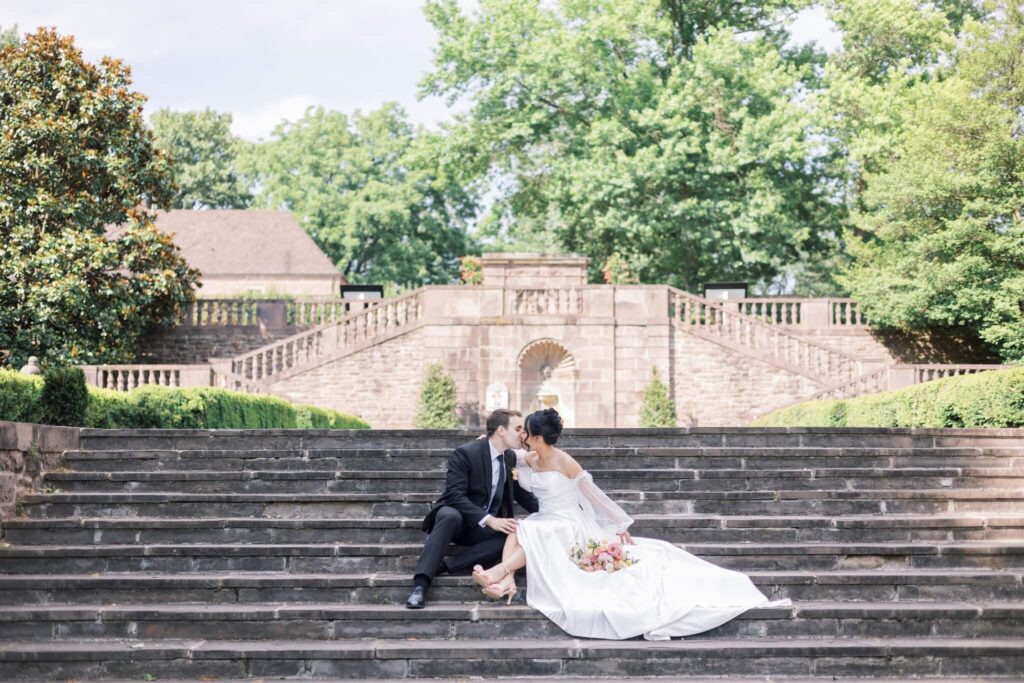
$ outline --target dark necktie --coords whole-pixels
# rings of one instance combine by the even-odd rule
[[[496,517],[502,503],[505,476],[504,465],[504,456],[502,455],[496,461],[492,461],[494,466],[499,467],[498,476],[492,500],[488,510],[488,513]]]

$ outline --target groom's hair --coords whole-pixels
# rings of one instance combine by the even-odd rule
[[[521,417],[521,412],[505,409],[497,409],[490,413],[486,420],[486,435],[491,438],[499,427],[503,427],[508,428],[511,416]]]

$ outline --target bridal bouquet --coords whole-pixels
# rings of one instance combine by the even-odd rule
[[[621,543],[616,542],[596,541],[590,538],[584,547],[579,544],[574,544],[570,550],[570,559],[582,570],[588,572],[603,571],[612,572],[629,567],[639,562],[627,554]]]

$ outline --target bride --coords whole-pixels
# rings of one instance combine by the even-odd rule
[[[714,628],[755,607],[784,604],[789,600],[770,603],[745,575],[713,565],[661,540],[631,537],[627,529],[634,521],[598,488],[591,477],[570,455],[554,446],[562,430],[562,421],[556,409],[551,408],[530,414],[524,422],[524,442],[531,452],[518,454],[515,476],[521,486],[535,495],[539,502],[539,511],[518,522],[517,531],[508,536],[500,563],[486,570],[478,564],[472,576],[490,598],[511,598],[516,592],[515,571],[526,566],[529,586],[526,603],[543,613],[571,636],[621,640],[641,635],[652,641],[695,634]],[[596,568],[585,561],[593,552],[585,549],[572,556],[573,547],[586,549],[590,541],[609,545]],[[614,557],[629,558],[612,572],[600,566]]]

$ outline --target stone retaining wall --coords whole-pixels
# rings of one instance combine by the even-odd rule
[[[60,466],[65,450],[78,449],[80,429],[76,428],[0,421],[0,521],[14,516],[16,499],[20,495],[28,492],[37,486],[44,472]]]

